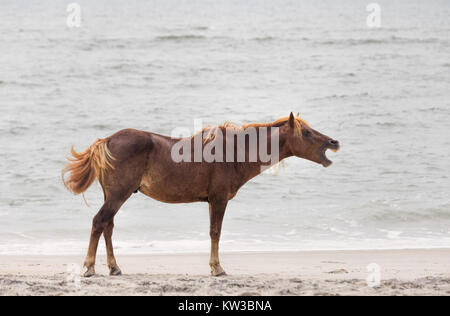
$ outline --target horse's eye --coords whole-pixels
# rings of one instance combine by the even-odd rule
[[[311,132],[308,130],[307,129],[304,133],[305,138],[306,137],[310,137],[311,136]]]

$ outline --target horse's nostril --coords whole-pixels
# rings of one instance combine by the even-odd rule
[[[330,140],[330,142],[329,140],[330,144],[335,145],[339,145],[339,142],[336,140]]]

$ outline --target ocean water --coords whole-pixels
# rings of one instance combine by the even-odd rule
[[[278,172],[261,175],[247,184],[229,204],[225,218],[221,244],[224,251],[450,247],[450,18],[450,1],[427,0],[377,1],[381,8],[381,28],[368,28],[366,22],[368,1],[297,1],[281,0],[181,1],[175,0],[81,1],[81,28],[66,27],[68,1],[3,0],[0,4],[0,254],[83,254],[87,248],[92,218],[101,206],[103,197],[97,183],[85,194],[90,206],[66,190],[60,180],[60,173],[72,143],[78,151],[84,149],[96,139],[129,127],[170,135],[175,127],[186,127],[194,131],[193,120],[202,118],[205,124],[263,122],[271,121],[297,111],[316,129],[340,141],[344,146],[338,154],[328,154],[335,164],[327,169],[307,161],[290,157]],[[208,206],[204,203],[168,205],[136,193],[122,208],[116,217],[114,241],[117,254],[140,253],[209,252]],[[103,241],[98,252],[104,252]]]

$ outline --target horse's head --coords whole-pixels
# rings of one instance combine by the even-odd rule
[[[313,129],[304,121],[298,117],[294,117],[292,111],[288,120],[288,126],[289,130],[288,134],[287,143],[292,154],[298,157],[302,158],[321,164],[325,167],[331,166],[332,162],[326,157],[326,150],[329,149],[335,151],[335,152],[339,150],[340,146],[339,142],[325,135],[324,135]]]

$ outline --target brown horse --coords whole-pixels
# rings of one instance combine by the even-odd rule
[[[257,140],[256,145],[258,149],[270,147],[271,153],[277,152],[276,162],[291,156],[295,156],[313,161],[327,167],[333,163],[324,155],[327,149],[337,151],[340,143],[314,130],[303,120],[291,115],[268,124],[252,124],[238,127],[228,124],[212,129],[203,129],[201,135],[203,140],[200,144],[202,150],[219,138],[218,135],[231,131],[244,135],[244,142],[234,142],[235,136],[222,138],[223,143],[210,152],[217,155],[222,148],[225,155],[231,151],[233,155],[226,155],[234,159],[224,162],[202,158],[193,161],[174,161],[174,146],[181,144],[194,146],[183,147],[183,154],[190,152],[195,155],[195,135],[187,138],[173,138],[147,132],[129,129],[123,130],[105,139],[99,139],[84,152],[78,154],[72,149],[73,157],[69,158],[70,162],[62,173],[63,180],[67,188],[75,194],[83,193],[98,178],[104,193],[104,204],[93,220],[88,253],[84,264],[87,269],[85,277],[95,275],[95,265],[98,242],[103,233],[106,242],[107,260],[111,275],[120,275],[121,271],[116,263],[111,239],[114,225],[114,217],[125,201],[134,193],[140,192],[157,200],[168,203],[185,203],[203,201],[209,203],[211,249],[210,264],[212,276],[218,276],[226,274],[219,262],[219,242],[223,218],[228,201],[233,198],[245,183],[262,172],[263,168],[275,163],[259,157],[252,160],[250,135],[249,131],[254,129]],[[237,152],[244,148],[244,160],[239,160]],[[66,181],[64,176],[68,171],[70,175]],[[209,134],[203,138],[203,133]],[[269,129],[268,133],[262,131]]]

